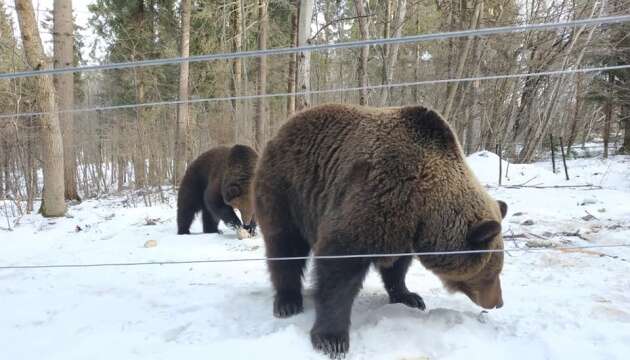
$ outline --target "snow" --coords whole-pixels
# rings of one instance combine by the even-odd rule
[[[272,293],[265,262],[224,263],[23,270],[0,270],[0,335],[3,359],[74,359],[326,359],[312,349],[308,335],[315,316],[309,275],[305,291],[305,313],[286,319],[277,319],[272,316]],[[423,312],[397,304],[389,304],[378,275],[371,270],[353,308],[349,359],[626,359],[630,349],[630,248],[608,248],[571,251],[513,252],[506,256],[502,281],[505,307],[485,313],[461,294],[448,294],[437,279],[415,262],[407,277],[408,287],[423,296],[428,310]],[[170,194],[168,203],[150,207],[134,206],[126,194],[87,201],[71,207],[67,218],[45,219],[37,215],[3,219],[0,231],[0,265],[23,264],[74,264],[254,257],[265,256],[261,237],[238,240],[235,233],[223,227],[224,235],[175,236],[174,194]],[[507,248],[534,246],[556,246],[630,243],[630,157],[615,156],[610,159],[580,159],[568,161],[570,180],[566,181],[563,173],[553,173],[549,162],[530,164],[509,164],[508,176],[498,188],[498,156],[486,151],[470,156],[469,165],[494,196],[507,202],[510,210],[503,224]],[[514,187],[523,184],[530,186],[595,185],[591,187],[553,188]],[[149,239],[158,242],[156,247],[143,247]],[[201,233],[201,225],[195,221],[192,232]],[[12,225],[12,232],[3,228],[7,219]]]

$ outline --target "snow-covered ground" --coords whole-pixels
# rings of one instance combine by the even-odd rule
[[[326,359],[312,350],[308,333],[315,317],[309,284],[305,290],[305,312],[289,319],[277,319],[272,316],[272,294],[265,262],[224,263],[52,269],[0,270],[0,359]],[[630,248],[608,248],[577,251],[516,251],[507,256],[502,279],[505,307],[485,313],[462,295],[448,295],[436,278],[415,262],[407,278],[408,287],[423,296],[428,310],[423,312],[397,304],[389,304],[378,275],[371,271],[354,305],[349,359],[627,359],[630,352]],[[68,218],[48,220],[34,214],[11,220],[13,231],[0,228],[0,266],[26,264],[70,264],[253,257],[265,255],[261,237],[240,241],[226,228],[224,235],[175,236],[175,212],[173,196],[169,203],[152,207],[133,207],[120,195],[71,206]],[[609,160],[585,159],[569,161],[570,182],[564,179],[564,173],[551,173],[551,164],[510,165],[507,176],[498,189],[498,158],[490,152],[473,154],[468,161],[495,197],[508,202],[510,209],[504,224],[507,248],[630,243],[630,157],[614,157]],[[513,187],[517,185],[536,186],[588,185],[595,187],[553,188]],[[148,240],[156,240],[157,247],[143,247]],[[202,226],[196,221],[193,230],[200,234]]]

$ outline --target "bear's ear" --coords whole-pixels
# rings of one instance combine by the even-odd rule
[[[508,206],[505,202],[501,200],[497,200],[497,202],[499,206],[502,218],[505,218],[506,214],[507,214]]]
[[[492,220],[482,220],[472,225],[469,229],[467,234],[466,241],[471,244],[483,245],[489,242],[496,236],[501,232],[501,226],[499,222]]]
[[[234,184],[229,184],[225,190],[224,195],[224,200],[226,201],[230,201],[238,197],[242,194],[241,188],[238,185]]]

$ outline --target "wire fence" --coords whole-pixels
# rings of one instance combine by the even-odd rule
[[[428,85],[479,81],[551,76],[619,70],[630,68],[630,64],[621,65],[554,70],[540,72],[528,73],[507,74],[484,76],[430,80],[426,80],[400,83],[372,85],[360,87],[353,87],[330,89],[310,90],[304,91],[249,95],[180,100],[172,100],[153,102],[127,104],[63,110],[59,110],[52,112],[25,112],[13,114],[0,114],[0,119],[7,118],[38,116],[56,113],[74,113],[131,109],[141,107],[148,107],[215,102],[225,101],[248,100],[256,99],[306,95],[312,95],[347,92],[366,90],[390,89],[395,88]]]
[[[286,261],[315,259],[319,260],[334,259],[358,259],[362,258],[367,259],[396,257],[415,256],[433,256],[456,255],[499,253],[522,252],[559,251],[565,251],[604,248],[613,248],[630,247],[630,244],[595,244],[593,245],[570,246],[554,247],[542,247],[499,249],[475,250],[447,251],[421,252],[393,253],[354,254],[344,255],[320,255],[289,257],[260,257],[238,258],[222,258],[195,260],[175,260],[135,262],[96,263],[86,264],[65,264],[43,265],[14,265],[0,266],[0,270],[35,269],[85,268],[119,267],[134,266],[167,265],[218,263],[249,262],[272,261]]]
[[[572,28],[582,26],[610,24],[630,22],[630,15],[613,16],[592,18],[575,20],[563,22],[530,24],[519,26],[496,27],[415,35],[393,38],[384,38],[327,44],[317,44],[298,47],[278,48],[203,55],[184,57],[163,58],[147,60],[61,68],[16,72],[0,73],[0,79],[11,79],[79,72],[110,70],[151,66],[170,65],[186,63],[251,58],[264,56],[283,55],[305,52],[328,50],[356,48],[368,46],[413,43],[473,36],[484,36],[532,31],[551,30],[562,28]]]

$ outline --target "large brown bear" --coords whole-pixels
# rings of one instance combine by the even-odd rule
[[[507,210],[505,203],[493,200],[482,187],[466,164],[461,148],[447,122],[435,112],[420,106],[382,109],[341,105],[323,105],[296,114],[280,130],[276,137],[268,143],[259,163],[254,183],[255,205],[258,222],[264,237],[267,257],[305,257],[311,251],[317,256],[360,254],[373,254],[492,249],[503,249],[500,223]],[[311,334],[312,346],[335,357],[348,351],[351,307],[371,263],[378,268],[391,302],[425,310],[425,304],[419,295],[408,290],[405,284],[405,276],[411,261],[411,256],[393,258],[387,257],[331,259],[315,259],[316,287],[314,295],[316,318]],[[456,255],[422,256],[419,261],[438,276],[449,290],[463,292],[476,304],[489,309],[503,305],[499,276],[503,265],[503,253],[497,252]],[[274,314],[279,317],[287,317],[303,311],[301,288],[305,260],[267,261],[275,291]]]
[[[226,225],[237,230],[237,234],[242,237],[243,229],[253,236],[256,227],[252,201],[252,180],[259,155],[250,147],[243,145],[235,145],[230,148],[223,146],[214,148],[202,154],[189,165],[181,182],[178,193],[177,210],[177,216],[178,234],[190,234],[189,230],[196,213],[202,211],[203,233],[219,233],[218,224],[221,219]],[[233,209],[238,209],[245,224],[242,224]]]

